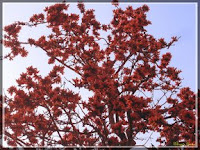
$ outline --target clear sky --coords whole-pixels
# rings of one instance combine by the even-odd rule
[[[197,6],[193,3],[145,3],[150,7],[150,11],[147,13],[147,17],[153,24],[147,27],[148,33],[150,33],[157,38],[164,37],[168,42],[172,36],[181,36],[178,42],[169,50],[172,54],[172,60],[170,65],[177,68],[182,70],[181,77],[184,78],[182,85],[184,86],[188,86],[194,91],[196,90],[196,86],[197,80],[196,76],[197,72],[196,48],[197,42],[196,36],[197,30],[196,25],[197,27],[196,12]],[[44,52],[38,49],[32,47],[28,47],[30,52],[27,58],[16,57],[13,61],[3,60],[3,88],[5,92],[8,87],[15,84],[15,79],[19,78],[19,75],[27,69],[25,68],[33,64],[33,67],[37,67],[42,75],[47,75],[48,71],[53,67],[47,64],[47,58]],[[41,12],[45,6],[50,5],[50,3],[3,3],[3,26],[8,25],[16,21],[28,21],[30,17],[34,14]],[[112,9],[115,7],[108,3],[101,4],[95,3],[91,4],[87,4],[85,8],[91,8],[95,9],[95,13],[98,20],[102,23],[108,23],[112,18]],[[37,37],[41,35],[48,34],[48,30],[44,28],[40,28],[39,32],[36,30],[31,30],[26,28],[22,30],[21,39],[25,39],[30,36]],[[136,8],[144,3],[134,3],[124,4],[124,3],[119,5],[124,9],[127,5],[131,5]],[[78,12],[75,5],[71,5],[69,11],[74,12]],[[80,92],[85,98],[92,93],[84,91]],[[74,74],[70,72],[66,72],[66,77],[74,76]],[[9,50],[3,49],[4,55]],[[167,50],[163,51],[167,53]]]

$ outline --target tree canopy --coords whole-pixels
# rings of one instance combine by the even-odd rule
[[[55,66],[45,77],[41,76],[39,70],[33,66],[28,67],[26,72],[21,73],[20,77],[16,81],[19,86],[12,86],[8,89],[9,95],[4,96],[5,106],[5,138],[8,144],[12,146],[114,146],[130,146],[139,145],[136,142],[138,133],[144,133],[159,132],[161,137],[156,140],[163,146],[173,146],[173,142],[184,141],[190,143],[195,143],[195,122],[196,118],[195,109],[195,98],[196,94],[188,87],[182,87],[180,75],[181,71],[169,64],[171,60],[172,56],[170,52],[160,55],[164,50],[170,48],[174,43],[178,41],[178,37],[172,37],[171,41],[166,42],[164,38],[157,39],[144,28],[152,23],[147,19],[146,15],[149,10],[148,6],[144,5],[134,10],[131,5],[124,9],[116,6],[113,12],[113,18],[109,24],[101,24],[96,18],[93,9],[86,9],[83,3],[77,3],[81,14],[69,13],[67,12],[69,5],[62,3],[57,3],[44,9],[42,13],[33,15],[28,22],[24,22],[20,21],[4,27],[5,32],[3,42],[4,46],[9,48],[10,52],[4,58],[12,60],[17,56],[27,57],[29,51],[25,49],[27,44],[45,52],[49,59],[47,63]],[[44,35],[35,39],[31,37],[25,41],[20,41],[19,34],[23,27],[37,28],[41,25],[45,25],[52,32],[47,36]],[[87,100],[83,99],[81,95],[69,87],[63,87],[61,82],[65,80],[78,89],[85,89],[94,93]],[[67,69],[72,71],[78,76],[70,80],[64,78]],[[159,98],[154,97],[155,92],[160,92]],[[100,41],[106,44],[102,47]],[[104,37],[103,32],[109,33]]]

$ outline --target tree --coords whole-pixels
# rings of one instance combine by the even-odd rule
[[[113,10],[113,18],[110,24],[102,24],[95,19],[94,10],[86,10],[83,2],[77,5],[81,14],[67,13],[69,5],[63,3],[50,6],[45,8],[43,13],[33,15],[28,22],[16,22],[4,28],[5,33],[3,42],[4,46],[10,48],[10,52],[4,57],[11,60],[18,56],[27,57],[29,51],[24,47],[28,45],[36,47],[40,50],[45,51],[49,59],[48,64],[55,65],[45,78],[41,76],[38,69],[31,66],[27,68],[27,72],[21,74],[19,79],[16,80],[18,86],[12,86],[8,89],[9,95],[4,96],[5,104],[5,138],[8,145],[19,146],[89,146],[132,146],[136,145],[137,133],[146,133],[151,131],[160,133],[159,141],[161,145],[173,146],[173,142],[184,141],[191,143],[195,143],[195,93],[188,87],[181,87],[182,80],[179,76],[181,71],[176,68],[169,65],[172,56],[170,51],[162,55],[160,54],[164,49],[168,49],[179,39],[173,36],[171,42],[166,42],[164,38],[156,39],[148,33],[145,27],[152,23],[146,19],[146,13],[150,10],[146,4],[134,10],[130,5],[124,10],[117,7]],[[30,38],[25,41],[19,41],[19,34],[22,27],[34,27],[36,28],[42,24],[53,31],[47,36],[42,36],[37,39]],[[72,86],[93,92],[93,95],[87,100],[82,99],[82,95],[62,86],[63,79],[70,82]],[[67,69],[72,71],[79,76],[70,80],[64,78],[64,74]],[[155,99],[153,95],[156,91],[163,92],[159,99]],[[106,45],[105,48],[101,48],[100,41],[104,41]],[[102,37],[101,32],[109,33],[107,37]],[[37,113],[42,109],[44,113]]]

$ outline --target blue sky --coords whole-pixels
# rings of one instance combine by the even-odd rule
[[[147,27],[149,33],[153,35],[157,38],[164,37],[168,42],[172,36],[182,36],[176,44],[175,42],[175,46],[171,47],[170,51],[173,57],[171,63],[171,65],[176,67],[182,70],[181,76],[184,77],[183,86],[188,86],[195,90],[196,78],[196,49],[195,51],[196,43],[196,14],[196,5],[193,3],[181,3],[183,4],[173,3],[162,4],[156,3],[148,3],[150,10],[147,15],[147,19],[151,20],[152,24]],[[29,20],[29,18],[32,14],[41,12],[46,5],[52,5],[49,3],[3,3],[3,25],[7,25],[16,21],[20,20],[22,21]],[[4,87],[8,84],[13,84],[13,80],[18,76],[20,72],[24,71],[25,66],[28,66],[29,62],[34,64],[39,67],[45,72],[44,67],[45,63],[37,62],[36,59],[42,60],[44,53],[37,50],[37,52],[32,52],[34,48],[30,48],[32,51],[27,59],[22,59],[18,57],[12,62],[4,61],[4,75],[9,76],[9,81],[6,81]],[[99,21],[104,23],[108,23],[112,18],[112,10],[114,7],[109,4],[97,4],[87,4],[86,8],[94,8],[96,16]],[[24,30],[21,35],[25,37],[31,36],[38,37],[38,36],[48,32],[44,27],[40,30],[44,32],[30,32],[30,29]],[[129,3],[135,8],[142,5],[142,3]],[[73,4],[69,11],[77,11],[76,6]],[[119,5],[124,8],[128,5],[123,3]],[[15,69],[8,70],[14,67],[16,65]],[[8,78],[6,77],[4,81]]]
[[[178,42],[172,47],[168,50],[164,50],[164,52],[170,51],[173,57],[170,65],[182,70],[181,77],[184,78],[182,85],[185,86],[189,86],[194,92],[196,89],[197,78],[196,76],[197,72],[196,47],[197,43],[196,34],[197,31],[196,26],[196,12],[197,6],[193,3],[145,3],[150,7],[150,11],[147,13],[147,17],[153,24],[147,27],[148,33],[150,33],[157,38],[164,37],[168,42],[172,36],[181,36]],[[18,57],[12,61],[4,60],[3,65],[3,88],[5,93],[7,88],[11,86],[16,84],[15,81],[19,76],[23,72],[27,69],[25,68],[31,65],[38,68],[42,75],[46,75],[52,67],[47,64],[47,58],[44,52],[32,47],[27,47],[30,51],[29,56],[25,58]],[[49,3],[3,3],[3,26],[7,25],[16,21],[28,21],[31,16],[36,13],[40,13],[46,5],[52,5]],[[107,3],[102,4],[95,3],[91,4],[87,4],[85,8],[91,8],[95,9],[95,13],[98,20],[103,23],[108,23],[112,18],[112,9],[115,7]],[[23,29],[21,34],[22,40],[30,36],[37,37],[44,34],[48,34],[48,30],[41,26],[39,33],[37,30],[31,30],[27,28]],[[123,8],[131,4],[134,8],[136,8],[144,3],[134,3],[124,4],[124,3],[119,5]],[[77,9],[75,5],[71,5],[69,11],[73,12],[77,12]],[[80,95],[81,94],[86,97],[92,93],[85,91],[80,91]],[[66,77],[71,77],[75,75],[70,72],[66,72]],[[4,48],[3,50],[6,54],[7,49]]]

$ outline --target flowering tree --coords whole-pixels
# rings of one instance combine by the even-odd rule
[[[19,79],[16,80],[18,86],[12,86],[8,89],[9,95],[4,96],[5,102],[5,138],[8,144],[14,146],[96,146],[132,146],[136,145],[137,135],[140,133],[146,133],[151,131],[160,133],[160,138],[156,139],[164,146],[168,145],[172,146],[173,142],[184,141],[194,144],[195,138],[195,94],[187,87],[181,87],[181,78],[178,76],[181,71],[176,68],[169,65],[172,55],[168,52],[162,55],[160,53],[166,49],[170,48],[179,38],[173,36],[171,42],[166,42],[164,38],[156,39],[146,31],[145,27],[152,23],[146,19],[146,14],[149,10],[148,6],[144,5],[136,9],[129,6],[124,10],[118,7],[113,10],[113,18],[110,24],[102,24],[95,19],[94,10],[86,10],[83,3],[77,5],[81,14],[67,13],[68,5],[63,3],[53,5],[45,8],[43,13],[33,15],[28,22],[16,22],[3,28],[5,32],[3,42],[4,46],[10,48],[10,52],[4,57],[11,60],[20,55],[25,58],[29,53],[26,49],[26,45],[31,45],[45,52],[49,59],[47,64],[54,64],[53,68],[47,75],[43,77],[39,74],[39,70],[32,66],[28,67],[26,72],[21,74]],[[37,39],[30,38],[25,41],[20,41],[18,36],[22,27],[38,27],[42,24],[52,31],[48,36],[42,36]],[[62,80],[66,80],[74,87],[90,91],[94,94],[86,100],[82,98],[82,96],[69,88],[63,88],[62,84]],[[64,79],[66,69],[73,71],[78,77],[71,79],[73,80]],[[159,99],[153,96],[157,91],[162,92]],[[102,36],[101,32],[107,32],[109,35],[105,37]],[[102,48],[99,41],[105,42],[106,46]],[[39,112],[42,108],[43,112]]]

